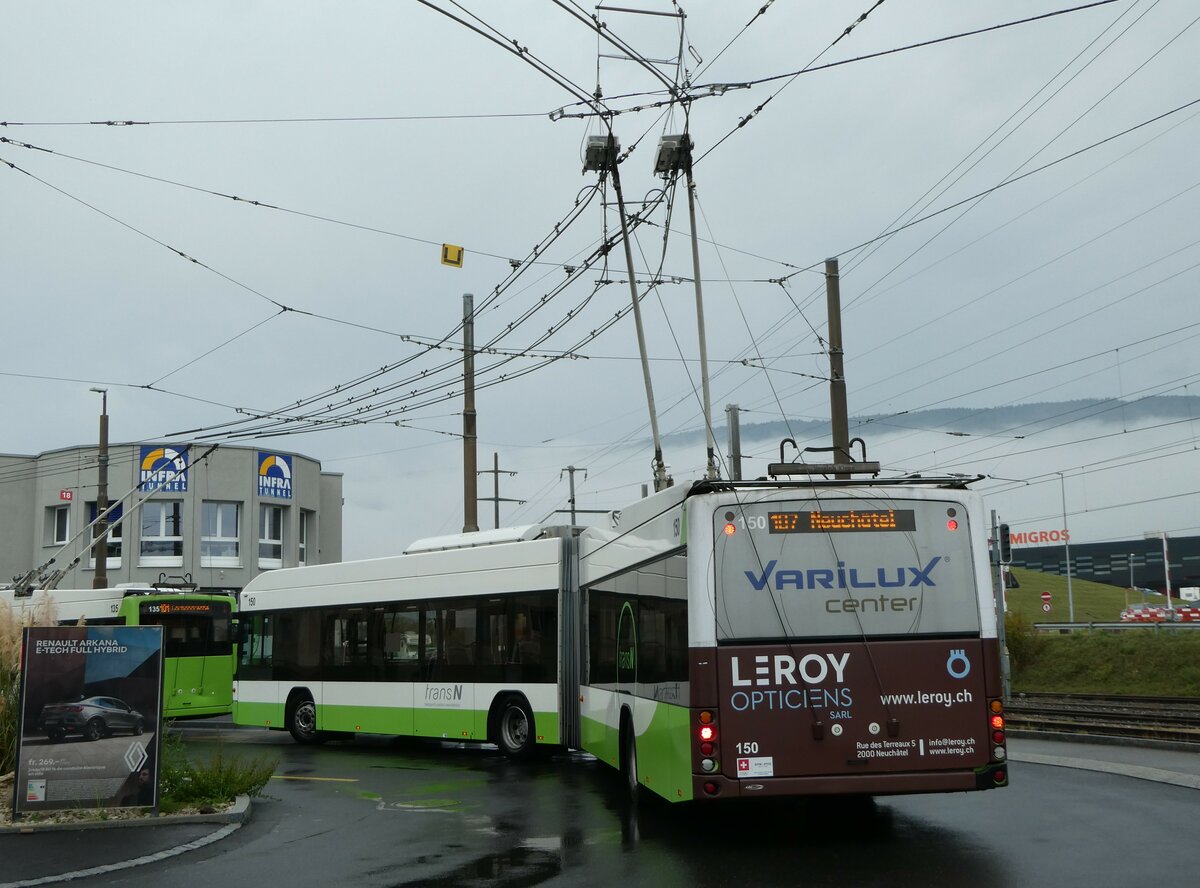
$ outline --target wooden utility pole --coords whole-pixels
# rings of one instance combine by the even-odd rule
[[[463,532],[478,532],[477,459],[477,431],[474,395],[474,341],[473,294],[467,293],[463,295],[464,369],[463,451],[464,515]]]
[[[834,463],[850,463],[847,397],[843,361],[842,336],[840,309],[839,265],[836,257],[825,261],[830,364],[830,391],[832,438],[834,450]],[[840,479],[850,479],[850,474],[839,473],[835,476]]]
[[[92,387],[91,391],[101,394],[102,402],[99,429],[98,468],[98,485],[96,507],[97,520],[94,530],[93,559],[95,564],[93,579],[93,588],[102,589],[108,587],[107,568],[107,546],[109,533],[108,510],[108,498],[109,436],[107,406],[107,389]]]

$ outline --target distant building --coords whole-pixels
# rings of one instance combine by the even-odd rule
[[[209,445],[177,443],[124,443],[109,447],[108,500],[122,504],[110,514],[111,528],[105,564],[108,584],[154,582],[162,576],[187,576],[204,589],[239,590],[262,570],[342,560],[342,475],[323,471],[318,461],[295,453],[225,445],[209,452]],[[0,583],[6,583],[55,557],[50,569],[66,569],[58,588],[91,588],[95,572],[90,533],[80,533],[97,515],[98,447],[90,446],[49,451],[35,456],[0,455]]]
[[[1161,538],[1155,538],[1111,542],[1070,544],[1071,576],[1122,587],[1142,587],[1163,593],[1166,585]],[[1180,587],[1200,586],[1200,536],[1167,537],[1172,595],[1177,597]],[[1012,566],[1066,576],[1065,545],[1022,546],[1014,544],[1012,548]]]

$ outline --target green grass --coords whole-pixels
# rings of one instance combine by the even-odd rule
[[[1033,632],[1033,623],[1069,622],[1066,577],[1019,569],[1013,571],[1020,587],[1008,591],[1008,644],[1012,663],[1014,692],[1134,694],[1157,696],[1200,696],[1200,630],[1144,627],[1115,631],[1078,631],[1067,634]],[[1120,587],[1072,579],[1075,622],[1117,622],[1125,604],[1143,601],[1142,595]],[[1042,612],[1041,592],[1051,592],[1051,613]],[[1165,595],[1146,595],[1147,603],[1165,605]]]
[[[1131,694],[1157,696],[1200,696],[1200,634],[1194,631],[1171,634],[1144,628],[1111,633],[1097,631],[1041,635],[1036,655],[1024,664],[1014,666],[1013,690],[1019,692]]]
[[[1008,612],[1020,614],[1033,623],[1070,622],[1066,577],[1022,569],[1013,569],[1013,573],[1019,584],[1019,588],[1007,590]],[[1075,622],[1116,622],[1125,604],[1143,601],[1143,596],[1126,588],[1072,578],[1070,597],[1073,601]],[[1144,600],[1151,604],[1166,605],[1166,599],[1163,594],[1147,594]],[[1045,613],[1042,609],[1041,594],[1044,590],[1051,593],[1051,612]],[[1181,603],[1173,596],[1172,601],[1177,607]]]

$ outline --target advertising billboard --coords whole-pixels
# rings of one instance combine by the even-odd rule
[[[34,812],[81,808],[157,807],[163,668],[161,626],[90,626],[25,628],[23,640],[20,716],[13,809],[15,819]]]

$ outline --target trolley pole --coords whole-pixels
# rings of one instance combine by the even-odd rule
[[[683,142],[683,157],[686,179],[689,215],[691,228],[691,242],[701,378],[702,384],[702,405],[706,436],[706,480],[719,479],[712,422],[712,413],[703,304],[701,275],[695,209],[695,185],[692,171],[691,138],[685,135]]]
[[[654,396],[649,367],[644,330],[641,313],[624,200],[621,187],[614,138],[609,135],[609,167],[617,200],[624,250],[629,278],[633,313],[646,393],[654,451],[653,464],[655,492],[665,490],[674,483],[667,474],[663,456]]]
[[[477,431],[474,392],[474,337],[473,294],[467,293],[463,295],[464,369],[463,451],[464,515],[463,532],[475,532],[479,531],[478,520],[477,467]]]

